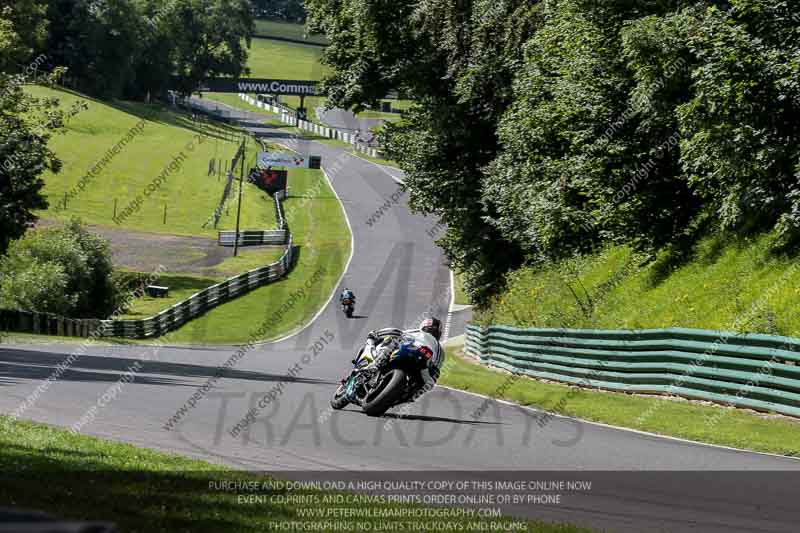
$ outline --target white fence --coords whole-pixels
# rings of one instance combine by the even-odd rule
[[[294,115],[287,112],[286,109],[260,101],[244,93],[239,93],[240,98],[252,105],[257,107],[279,115],[281,122],[312,133],[319,136],[337,140],[353,145],[356,150],[366,154],[374,158],[380,158],[379,151],[360,141],[352,133],[311,122],[297,119]]]
[[[276,245],[286,244],[288,238],[288,234],[287,230],[244,230],[239,232],[238,246]],[[218,237],[218,242],[219,246],[232,247],[236,244],[236,231],[220,231]]]
[[[286,196],[285,191],[274,193],[273,198],[276,214],[276,220],[279,228],[272,230],[240,230],[238,236],[238,246],[275,245],[286,244],[290,236],[286,223],[282,202]],[[237,233],[235,230],[218,231],[218,244],[221,246],[232,247],[236,245]]]

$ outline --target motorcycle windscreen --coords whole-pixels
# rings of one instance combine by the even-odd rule
[[[369,351],[365,349],[361,351],[361,352],[357,358],[355,366],[358,368],[364,368],[373,362],[374,360],[373,356],[369,352]]]

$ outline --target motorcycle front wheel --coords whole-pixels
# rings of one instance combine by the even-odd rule
[[[363,403],[363,412],[369,416],[381,416],[399,400],[405,390],[406,375],[404,371],[400,369],[392,369],[382,377],[376,388],[372,390]]]
[[[348,405],[349,401],[346,396],[347,386],[347,381],[339,386],[330,402],[331,407],[335,410],[339,410],[343,408]]]

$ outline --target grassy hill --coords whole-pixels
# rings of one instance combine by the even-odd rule
[[[322,51],[321,47],[267,39],[255,38],[249,52],[248,66],[251,70],[251,76],[257,78],[268,78],[306,80],[320,80],[330,71],[321,63]],[[306,101],[306,108],[313,111],[314,107],[324,104],[324,98],[308,97]],[[299,97],[283,96],[282,101],[294,108],[299,107]],[[294,25],[298,28],[303,29],[301,25]]]
[[[104,102],[74,93],[30,86],[29,91],[40,96],[58,97],[65,108],[80,99],[88,103],[88,108],[70,119],[65,134],[54,136],[51,146],[64,163],[63,169],[57,175],[45,174],[45,195],[50,203],[49,209],[37,213],[40,217],[63,220],[77,215],[90,224],[117,227],[113,218],[115,199],[118,205],[118,214],[168,167],[182,151],[185,157],[159,188],[143,201],[140,208],[124,219],[119,227],[168,234],[216,237],[216,231],[210,226],[202,228],[219,204],[224,186],[224,177],[208,176],[209,163],[212,159],[231,161],[241,137],[233,130],[223,126],[190,121],[188,117],[168,110],[161,106],[122,102]],[[273,228],[276,223],[271,200],[255,186],[245,184],[242,214],[242,228]],[[85,189],[67,200],[67,210],[62,209],[65,192],[69,193],[92,168],[144,118],[143,127],[87,183]],[[235,209],[221,218],[219,229],[233,229],[235,225]],[[257,147],[252,140],[249,145],[253,158]],[[165,205],[168,223],[164,224]]]
[[[316,170],[292,170],[289,177],[290,196],[285,203],[287,218],[299,256],[291,274],[283,281],[265,286],[210,311],[167,337],[168,342],[212,344],[231,344],[248,342],[251,334],[262,323],[268,327],[258,340],[277,338],[297,328],[311,319],[332,293],[350,255],[350,242],[349,231],[342,208],[322,173]],[[281,317],[275,317],[275,312],[296,293],[303,295]]]
[[[61,173],[45,175],[45,194],[51,202],[50,208],[37,214],[42,218],[58,220],[79,216],[89,224],[112,227],[120,231],[139,230],[167,234],[216,237],[216,230],[201,227],[217,207],[223,191],[224,181],[207,175],[210,158],[232,158],[240,140],[235,131],[223,125],[197,122],[162,107],[126,102],[103,102],[70,92],[31,87],[34,94],[59,97],[65,109],[79,99],[86,100],[88,109],[71,118],[66,133],[53,138],[52,147],[65,164]],[[193,343],[243,343],[250,339],[251,331],[294,293],[313,278],[313,290],[308,291],[289,312],[269,324],[260,340],[278,336],[298,327],[315,314],[332,292],[350,253],[350,239],[344,213],[321,171],[299,170],[290,171],[290,196],[284,204],[298,256],[295,268],[287,279],[256,290],[215,309],[168,336],[168,342]],[[247,249],[237,258],[229,257],[213,269],[220,274],[214,277],[167,272],[158,281],[171,288],[170,298],[142,298],[136,301],[126,318],[139,319],[153,314],[226,277],[273,262],[282,254],[282,249],[268,247],[255,250]],[[242,212],[242,228],[274,228],[276,224],[272,200],[254,186],[245,183]],[[119,209],[151,183],[181,150],[187,155],[181,167],[168,177],[164,184],[118,227],[112,218],[114,197],[118,199]],[[111,148],[143,119],[144,125],[92,180],[85,189],[69,199],[66,211],[60,208],[59,202]],[[219,229],[234,229],[236,201],[224,212]],[[257,144],[250,140],[247,167],[254,163]],[[163,224],[163,208],[167,204],[167,224]],[[202,143],[196,141],[198,133],[205,139]],[[193,151],[185,147],[194,140]]]
[[[267,77],[285,79],[310,80],[317,80],[328,73],[328,68],[321,64],[322,51],[320,47],[261,38],[254,38],[249,53],[248,66],[251,70],[251,77]]]
[[[486,308],[477,312],[475,321],[486,324],[505,324],[526,327],[560,327],[622,329],[684,327],[800,336],[800,265],[796,256],[778,255],[770,251],[770,235],[763,235],[736,239],[723,235],[704,238],[683,261],[666,252],[659,253],[655,261],[646,262],[627,247],[610,247],[598,254],[560,263],[544,268],[525,268],[508,275],[508,289]]]
[[[264,38],[254,38],[249,52],[248,66],[251,71],[250,76],[256,78],[267,78],[309,80],[319,80],[329,73],[329,69],[321,63],[323,48],[317,45],[289,42],[268,38],[273,37],[280,39],[302,37],[305,30],[303,25],[259,20],[257,24],[257,35]],[[388,120],[399,120],[399,114],[385,113],[376,110],[363,112],[361,116],[365,118],[382,118]],[[312,117],[314,108],[325,104],[325,98],[307,97],[306,106]],[[299,97],[283,96],[282,101],[293,108],[299,107]],[[408,109],[412,102],[408,100],[394,100],[391,105],[397,109]],[[222,93],[208,93],[210,98],[235,105],[237,103],[226,100]]]
[[[260,19],[255,21],[256,30],[254,36],[265,38],[288,39],[306,42],[310,44],[323,45],[329,44],[327,40],[323,35],[312,34],[314,35],[306,35],[306,30],[304,25],[285,22]]]

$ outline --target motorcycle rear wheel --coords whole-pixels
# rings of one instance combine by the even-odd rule
[[[369,396],[365,399],[363,406],[363,412],[369,416],[381,416],[385,414],[388,409],[395,405],[398,399],[402,396],[406,379],[406,375],[404,371],[400,369],[391,369],[382,379],[376,390],[372,391]]]

